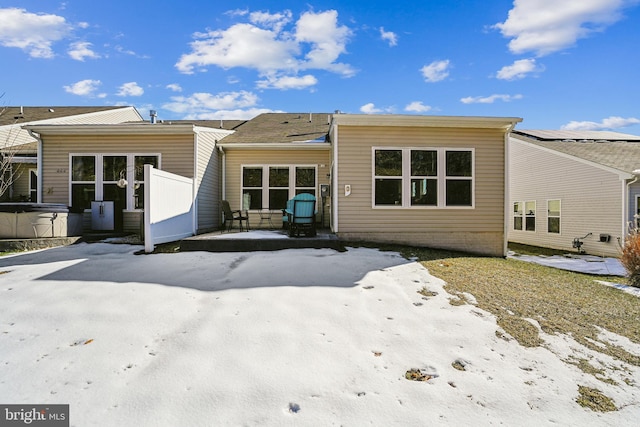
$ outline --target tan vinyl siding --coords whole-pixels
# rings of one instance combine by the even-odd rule
[[[619,256],[619,247],[617,241],[621,236],[623,228],[622,220],[624,184],[616,173],[595,166],[515,139],[511,139],[510,152],[510,168],[511,180],[508,237],[510,241],[519,243],[565,250],[575,252],[572,246],[573,239],[592,233],[592,235],[584,239],[583,249],[587,252],[596,255]],[[512,206],[517,201],[536,201],[536,232],[514,230]],[[560,234],[547,233],[547,200],[561,200],[561,220]],[[612,240],[608,243],[599,242],[599,234],[610,234]]]
[[[322,208],[319,193],[319,185],[331,183],[326,175],[330,173],[330,150],[310,150],[306,149],[294,150],[276,150],[272,149],[266,150],[248,150],[244,149],[238,150],[226,148],[226,198],[229,202],[232,209],[241,209],[241,183],[242,165],[317,165],[317,173],[318,187],[315,192],[318,202],[319,216]],[[250,224],[257,225],[260,219],[258,213],[252,212],[250,216]],[[329,199],[324,209],[325,215],[325,223],[329,224]],[[277,228],[281,223],[279,215],[273,214],[273,223]]]
[[[203,132],[197,135],[197,148],[196,181],[195,179],[198,216],[198,221],[197,228],[199,232],[209,230],[217,227],[220,222],[220,210],[218,206],[220,197],[219,190],[220,192],[219,176],[220,172],[218,156],[218,152],[216,148],[216,138]]]
[[[42,202],[70,204],[70,165],[69,153],[97,154],[125,154],[129,153],[144,154],[160,154],[160,169],[193,179],[193,161],[194,157],[193,148],[193,134],[187,135],[138,135],[134,136],[114,135],[50,135],[43,138],[42,150],[43,168],[41,180],[42,184]],[[130,231],[138,231],[138,225]],[[125,225],[130,223],[125,218]]]
[[[338,163],[336,196],[338,200],[338,232],[341,236],[389,241],[401,241],[405,243],[446,247],[475,252],[502,255],[504,242],[504,171],[505,167],[504,132],[496,129],[402,127],[338,126]],[[475,150],[475,206],[471,208],[390,208],[372,207],[373,188],[372,173],[372,147],[425,148],[467,148]],[[351,195],[345,198],[344,187],[351,184]]]

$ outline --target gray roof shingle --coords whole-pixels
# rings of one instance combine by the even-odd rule
[[[70,116],[110,110],[122,108],[121,106],[93,106],[89,107],[73,106],[59,106],[43,107],[25,106],[21,107],[17,106],[8,106],[4,107],[0,107],[0,126],[24,123]]]
[[[331,113],[264,113],[235,128],[235,133],[224,138],[223,144],[262,143],[283,143],[325,140],[329,132],[331,117]]]
[[[640,169],[640,137],[633,135],[623,134],[615,132],[583,131],[537,131],[519,130],[512,132],[512,136],[539,146],[628,173]]]

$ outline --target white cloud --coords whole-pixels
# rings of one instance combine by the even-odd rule
[[[72,26],[66,22],[65,18],[61,16],[50,14],[35,14],[19,8],[0,8],[0,45],[6,47],[13,47],[22,49],[32,57],[37,58],[52,58],[54,55],[52,48],[53,43],[63,39],[71,32]]]
[[[117,96],[140,96],[144,94],[144,89],[137,84],[137,82],[129,82],[120,86]]]
[[[380,33],[382,40],[386,40],[389,44],[389,46],[396,46],[397,44],[397,34],[396,34],[392,32],[386,32],[383,27],[380,27]]]
[[[340,55],[346,52],[346,45],[352,33],[348,27],[344,26],[339,26],[337,21],[338,13],[334,10],[317,13],[311,12],[304,13],[296,23],[295,36],[296,40],[300,43],[307,43],[311,44],[311,48],[305,56],[306,61],[302,61],[299,66],[303,69],[325,69],[346,76],[351,76],[356,73],[350,65],[335,62]]]
[[[431,106],[424,105],[421,101],[414,101],[407,105],[404,110],[408,112],[427,112],[432,110]]]
[[[92,43],[86,42],[73,42],[70,46],[68,53],[71,58],[79,61],[83,61],[87,58],[94,59],[100,58],[100,56],[91,49]]]
[[[509,46],[510,51],[516,54],[527,52],[535,52],[538,56],[542,56],[565,49],[574,45],[578,39],[584,38],[595,32],[602,31],[608,26],[620,20],[622,16],[622,10],[627,6],[637,3],[637,0],[592,0],[570,1],[546,0],[515,0],[513,8],[509,11],[508,18],[502,23],[495,24],[494,28],[499,29],[504,36],[510,39]]]
[[[290,23],[292,18],[292,14],[290,10],[285,10],[284,12],[280,13],[271,14],[267,12],[253,12],[249,14],[249,21],[257,25],[261,25],[270,28],[279,33],[286,24]]]
[[[199,117],[203,114],[211,114],[219,110],[226,110],[243,109],[253,107],[257,104],[258,98],[253,92],[242,91],[236,92],[225,92],[214,95],[209,93],[195,93],[188,97],[182,96],[171,97],[172,102],[164,104],[161,108],[177,113],[184,114],[188,114],[190,118],[198,116]]]
[[[440,61],[435,61],[428,65],[422,66],[421,72],[427,82],[437,82],[445,79],[449,76],[450,60],[438,60]]]
[[[178,84],[173,83],[175,84],[170,84],[166,85],[166,88],[174,92],[182,92],[182,87]]]
[[[279,89],[283,90],[290,89],[303,89],[314,86],[318,83],[317,78],[312,75],[307,75],[299,77],[297,76],[284,76],[278,77],[271,75],[257,82],[257,87],[263,89]]]
[[[524,97],[520,94],[513,95],[501,94],[496,94],[486,97],[466,97],[461,99],[460,101],[465,104],[473,104],[478,103],[487,104],[491,104],[499,100],[505,102],[509,102],[515,100],[521,99]]]
[[[616,129],[630,126],[640,124],[640,119],[631,117],[629,118],[624,118],[616,116],[612,116],[602,120],[601,122],[583,121],[572,121],[567,124],[562,126],[561,129],[568,130],[597,130]]]
[[[95,95],[95,93],[99,87],[103,83],[99,80],[95,80],[88,79],[82,80],[67,86],[63,86],[66,92],[76,95],[81,96],[87,96],[91,97],[95,96],[102,97],[100,98],[107,96],[103,94]]]
[[[383,109],[375,106],[374,103],[368,103],[360,107],[360,111],[365,114],[372,114],[389,113],[393,113],[394,109],[393,107],[388,107]]]
[[[505,66],[498,71],[495,77],[502,80],[515,80],[525,78],[528,74],[536,72],[540,72],[544,70],[544,67],[536,65],[536,59],[524,59],[520,60],[516,60],[512,65]]]
[[[209,66],[217,66],[222,68],[243,67],[257,70],[262,78],[275,73],[286,74],[294,74],[300,70],[311,69],[327,70],[346,76],[356,73],[350,65],[337,62],[338,57],[346,51],[346,47],[351,31],[348,27],[337,25],[337,11],[331,10],[324,12],[305,12],[288,31],[283,28],[292,22],[290,11],[273,14],[265,12],[255,12],[248,15],[250,22],[235,24],[226,29],[194,34],[194,41],[190,44],[191,52],[182,55],[176,64],[176,68],[182,73],[191,74],[197,71],[203,71]]]

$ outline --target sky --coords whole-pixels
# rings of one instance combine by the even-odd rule
[[[84,1],[0,0],[0,90],[3,105],[45,106],[134,105],[146,119],[151,109],[158,111],[158,119],[249,119],[262,112],[341,112],[359,114],[408,114],[523,117],[519,129],[613,130],[640,136],[639,81],[640,0],[471,0],[467,1],[413,0],[398,2],[376,0],[215,2],[154,0],[92,2]]]
[[[544,346],[523,348],[497,325],[495,316],[479,308],[473,296],[465,293],[466,305],[451,305],[457,297],[446,292],[443,282],[424,267],[393,252],[351,247],[345,253],[324,249],[298,249],[268,252],[232,253],[188,252],[134,256],[141,246],[103,243],[80,244],[0,258],[0,401],[4,404],[69,404],[71,426],[260,426],[374,425],[379,426],[636,426],[640,413],[640,388],[629,378],[639,379],[640,368],[588,348],[564,334],[547,335],[539,329]],[[596,389],[613,400],[619,411],[599,413],[576,404],[579,386]],[[638,356],[640,345],[600,327],[594,346],[615,345]],[[576,367],[578,361],[588,361],[605,381]],[[405,373],[414,369],[430,379],[422,382],[406,380]],[[417,292],[424,288],[429,298]]]

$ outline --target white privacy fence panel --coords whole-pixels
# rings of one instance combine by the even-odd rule
[[[178,240],[195,234],[195,212],[193,196],[193,180],[189,178],[159,170],[150,165],[144,165],[144,189],[145,205],[144,212],[145,252],[152,252],[156,244],[164,243]]]

